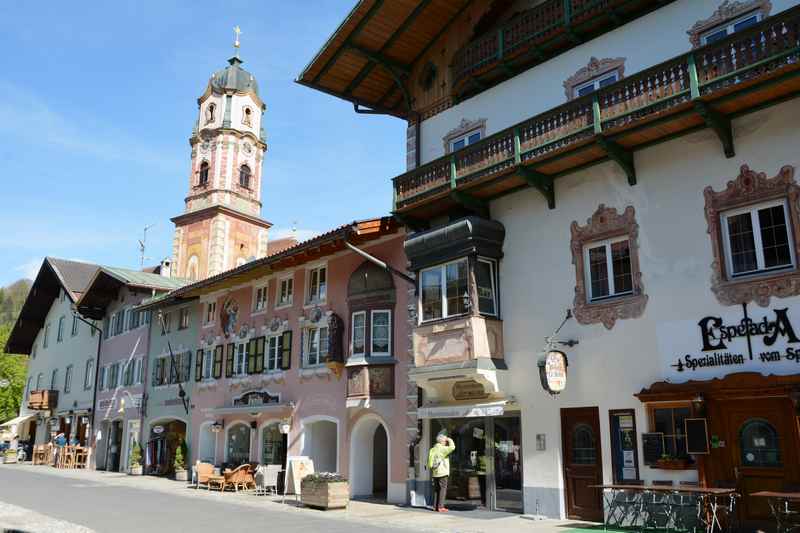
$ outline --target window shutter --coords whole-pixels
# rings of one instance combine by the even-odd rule
[[[181,383],[186,383],[190,381],[191,363],[192,351],[186,351],[183,355],[183,359],[182,364],[181,375],[180,379]]]
[[[255,360],[255,373],[263,373],[264,369],[265,338],[265,337],[262,336],[256,339]]]
[[[256,339],[252,339],[248,342],[247,355],[247,374],[254,374],[256,371]]]
[[[279,339],[280,367],[283,370],[287,370],[291,368],[291,359],[292,331],[285,331]]]
[[[227,344],[227,349],[225,367],[225,377],[229,378],[233,376],[234,362],[236,347],[234,343]]]
[[[195,372],[195,381],[197,382],[201,381],[203,373],[203,360],[204,350],[200,349],[196,351]]]
[[[221,378],[222,374],[223,356],[223,345],[219,345],[215,347],[214,355],[213,378],[217,379]]]

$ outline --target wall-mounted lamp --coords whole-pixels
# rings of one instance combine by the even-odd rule
[[[221,432],[224,427],[223,423],[218,422],[214,422],[211,426],[210,428],[213,433],[217,433]]]
[[[691,401],[694,411],[695,415],[703,417],[705,414],[705,399],[702,393],[697,395]]]
[[[291,418],[287,418],[287,419],[282,420],[279,425],[279,430],[281,434],[287,435],[290,433],[291,427]]]

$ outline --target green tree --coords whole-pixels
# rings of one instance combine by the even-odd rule
[[[0,421],[5,421],[18,416],[20,404],[24,393],[27,368],[27,357],[20,355],[9,354],[2,352],[0,356],[0,385],[5,385],[0,387]],[[11,324],[0,324],[0,349],[4,349],[6,343],[11,330]]]

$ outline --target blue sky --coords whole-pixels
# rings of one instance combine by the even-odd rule
[[[81,3],[63,2],[42,3],[7,0],[0,4],[0,188],[2,195],[0,214],[0,286],[36,273],[44,255],[129,267],[139,266],[137,243],[144,225],[157,224],[148,234],[148,255],[154,263],[170,254],[173,228],[169,218],[183,212],[190,155],[189,138],[197,110],[196,98],[201,95],[211,74],[224,66],[232,54],[233,26],[242,26],[241,53],[245,68],[255,75],[266,107],[265,124],[269,148],[264,161],[263,217],[272,222],[275,236],[287,232],[296,221],[299,236],[307,236],[353,220],[386,214],[392,206],[390,178],[404,171],[405,124],[400,119],[354,114],[351,104],[297,84],[293,80],[353,6],[356,0],[250,1],[199,1],[147,0]]]

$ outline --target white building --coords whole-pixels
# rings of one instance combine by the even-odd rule
[[[798,34],[800,10],[792,0],[561,1],[406,2],[402,10],[374,0],[362,0],[297,81],[351,101],[358,111],[388,113],[408,120],[408,172],[394,178],[394,212],[411,230],[405,249],[419,285],[413,339],[416,366],[409,373],[423,391],[417,415],[422,432],[417,456],[424,458],[438,431],[444,430],[457,441],[448,494],[450,506],[484,506],[552,517],[599,520],[603,517],[602,493],[592,485],[616,482],[696,482],[705,486],[736,487],[744,496],[737,508],[742,521],[768,519],[766,503],[748,494],[800,483],[800,373],[797,329],[800,325],[800,190],[794,168],[798,165]],[[419,461],[412,488],[424,495],[428,473]],[[557,354],[543,360],[549,349],[567,354],[567,373],[559,372]],[[568,309],[572,315],[549,346],[545,341],[563,321]],[[544,390],[565,384],[557,396]]]

